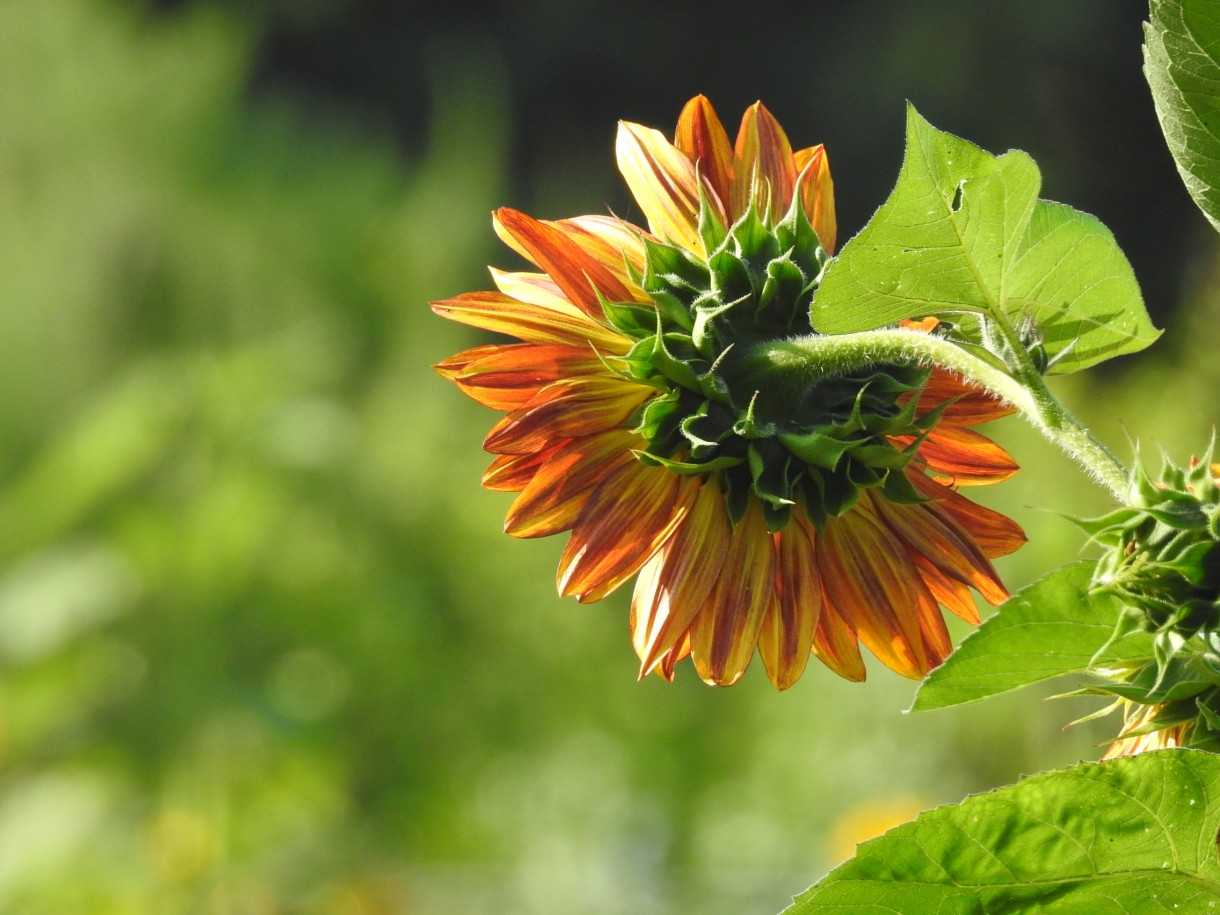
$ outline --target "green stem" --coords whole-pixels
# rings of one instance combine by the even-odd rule
[[[1033,366],[1024,366],[1019,379],[952,342],[926,333],[899,329],[885,329],[842,335],[815,335],[755,344],[746,358],[760,370],[779,371],[795,378],[813,380],[831,374],[839,374],[885,363],[919,366],[940,365],[1018,409],[1040,431],[1080,465],[1093,480],[1107,487],[1119,502],[1126,502],[1128,471],[1052,394]]]

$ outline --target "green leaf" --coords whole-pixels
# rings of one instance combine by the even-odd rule
[[[887,202],[829,266],[811,308],[812,325],[822,333],[845,333],[875,329],[908,318],[938,316],[960,322],[962,313],[985,315],[1016,327],[1030,320],[1041,335],[1053,372],[1066,373],[1148,346],[1159,334],[1148,318],[1134,274],[1110,232],[1096,219],[1066,206],[1037,199],[1041,174],[1028,154],[1015,150],[996,157],[966,141],[935,129],[912,108],[908,108],[906,153],[897,184]]]
[[[1065,674],[1084,671],[1115,630],[1123,604],[1113,593],[1088,593],[1094,562],[1080,562],[1066,565],[1017,592],[957,648],[942,666],[933,671],[920,686],[911,710],[918,711],[936,709],[977,700]],[[1147,637],[1131,636],[1106,649],[1107,660],[1130,660],[1152,656],[1152,645]]]
[[[1150,0],[1150,23],[1145,24],[1144,67],[1164,136],[1188,191],[1215,227],[1220,231],[1220,63],[1216,57],[1220,44],[1220,22],[1214,0]]]
[[[1017,915],[1095,915],[1099,913],[1198,913],[1220,908],[1220,872],[1216,841],[1220,820],[1220,756],[1195,750],[1168,750],[1036,775],[1011,786],[931,811],[858,847],[857,855],[803,893],[783,915],[923,915]]]

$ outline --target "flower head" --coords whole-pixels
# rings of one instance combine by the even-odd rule
[[[1097,520],[1080,522],[1106,550],[1095,569],[1093,590],[1117,596],[1122,611],[1108,647],[1126,643],[1125,662],[1115,669],[1099,671],[1104,680],[1096,689],[1118,696],[1115,706],[1123,709],[1124,725],[1120,736],[1106,753],[1107,758],[1178,745],[1220,749],[1220,484],[1220,466],[1204,458],[1183,468],[1166,461],[1157,482],[1136,466],[1127,505]]]
[[[653,670],[672,680],[676,663],[689,654],[704,681],[728,686],[742,675],[757,649],[773,684],[786,689],[801,675],[811,653],[845,678],[865,677],[859,642],[900,675],[921,677],[951,650],[940,606],[977,623],[971,587],[993,604],[1007,596],[989,560],[1017,548],[1025,540],[1015,523],[962,497],[954,487],[1003,479],[1017,469],[1006,452],[970,428],[1010,411],[941,370],[881,365],[857,373],[815,374],[767,359],[767,343],[813,332],[808,308],[834,243],[835,223],[828,164],[821,146],[793,152],[783,130],[760,103],[747,110],[733,146],[706,98],[696,97],[683,110],[673,144],[654,130],[624,123],[617,140],[620,167],[649,224],[649,232],[614,218],[593,216],[550,222],[502,209],[493,218],[500,238],[543,272],[492,274],[498,291],[471,293],[432,304],[445,317],[515,337],[521,342],[477,346],[436,366],[475,400],[505,413],[483,443],[495,457],[483,480],[488,488],[517,492],[504,526],[514,536],[533,537],[571,531],[558,571],[559,592],[585,602],[601,599],[638,573],[631,608],[631,632],[644,674]]]

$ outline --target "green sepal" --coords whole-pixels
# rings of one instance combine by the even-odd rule
[[[861,443],[856,440],[846,440],[833,437],[817,430],[801,433],[781,433],[777,435],[778,441],[799,458],[808,464],[830,471],[834,471],[845,453]]]
[[[681,397],[680,392],[675,390],[647,402],[642,409],[638,424],[632,431],[651,441],[657,437],[665,423],[679,410]]]
[[[772,439],[761,439],[750,444],[747,450],[747,457],[753,480],[755,494],[765,502],[774,506],[793,505],[791,486],[788,475],[791,462],[791,455]]]
[[[658,309],[637,303],[613,302],[601,297],[601,306],[606,318],[614,327],[633,339],[640,340],[656,333],[658,328]]]
[[[720,220],[716,214],[707,196],[703,182],[699,181],[700,208],[697,229],[706,253],[709,257],[722,246],[727,236],[727,227]]]
[[[722,456],[703,462],[676,461],[641,450],[636,450],[632,452],[642,463],[652,466],[660,466],[676,474],[686,476],[730,469],[743,463],[745,459],[740,457]]]

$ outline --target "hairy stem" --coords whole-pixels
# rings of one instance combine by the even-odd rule
[[[1019,410],[1029,421],[1084,469],[1093,480],[1107,487],[1119,502],[1125,501],[1128,484],[1128,471],[1053,395],[1033,366],[1024,366],[1019,378],[949,341],[923,332],[899,329],[884,329],[843,335],[815,335],[756,343],[746,357],[756,371],[781,374],[798,383],[887,363],[916,366],[940,365]]]

